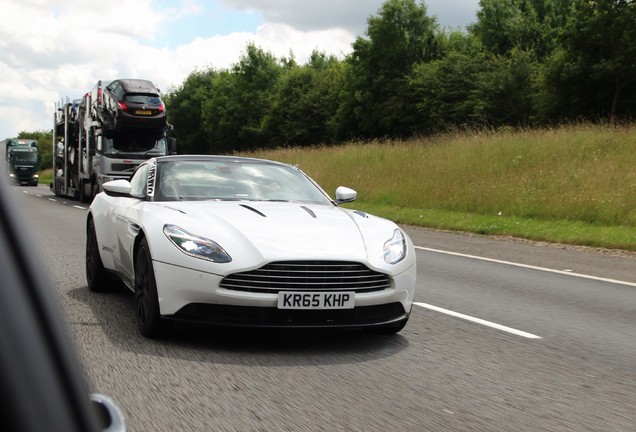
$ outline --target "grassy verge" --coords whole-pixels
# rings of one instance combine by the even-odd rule
[[[554,242],[566,244],[636,251],[636,228],[623,226],[601,226],[583,222],[560,220],[551,221],[499,215],[493,216],[434,209],[414,209],[383,206],[370,203],[357,202],[347,206],[390,219],[398,223],[440,229],[462,231],[488,235],[499,235],[510,236],[538,241]]]
[[[39,184],[45,185],[48,186],[52,181],[52,169],[44,169],[46,170],[41,170],[39,174]]]
[[[253,152],[244,155],[268,158],[297,165],[320,183],[331,194],[339,184],[357,189],[359,198],[354,207],[406,224],[479,233],[508,235],[535,240],[631,250],[636,249],[636,126],[613,127],[581,125],[545,130],[535,130],[462,133],[402,142],[382,141],[306,149],[281,149]]]

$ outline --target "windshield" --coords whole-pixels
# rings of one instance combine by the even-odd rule
[[[330,199],[310,180],[301,172],[289,166],[257,161],[172,161],[158,164],[155,199],[159,201],[186,200],[246,200],[269,201],[290,201],[310,203],[331,204]]]
[[[33,163],[37,162],[38,156],[36,152],[18,151],[19,152],[14,151],[12,153],[11,151],[10,159],[14,162],[22,162]]]
[[[124,102],[135,103],[139,104],[152,105],[160,105],[161,101],[160,97],[156,95],[146,94],[128,94],[124,96]]]
[[[166,155],[166,142],[165,138],[156,139],[153,135],[134,134],[136,135],[124,135],[112,137],[102,137],[102,153],[107,156],[114,157],[137,157],[142,156],[146,157]]]

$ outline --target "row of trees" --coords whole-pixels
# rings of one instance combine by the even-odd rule
[[[636,113],[636,2],[632,0],[481,0],[476,22],[464,30],[444,30],[427,12],[426,3],[413,0],[387,0],[375,16],[369,18],[366,33],[355,40],[351,54],[343,60],[316,50],[307,63],[300,66],[293,58],[277,58],[253,44],[248,44],[239,62],[229,69],[193,71],[182,84],[165,96],[169,115],[182,153],[221,153],[267,147],[311,145],[383,137],[401,138],[467,127],[531,126],[583,120],[616,122],[621,119],[631,119]]]

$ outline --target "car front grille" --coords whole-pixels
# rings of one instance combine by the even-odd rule
[[[222,279],[220,287],[232,290],[265,293],[276,293],[283,291],[351,291],[360,293],[383,290],[391,287],[391,282],[388,275],[373,271],[360,263],[346,262],[312,261],[271,263],[263,267],[251,271],[233,274]]]

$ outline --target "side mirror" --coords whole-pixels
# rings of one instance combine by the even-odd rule
[[[120,180],[115,180],[104,183],[102,187],[107,195],[112,196],[118,196],[122,197],[126,196],[130,196],[131,189],[131,185],[128,180],[118,179]]]
[[[169,137],[168,140],[169,149],[169,153],[170,155],[174,155],[177,154],[176,139],[177,138]]]
[[[336,190],[335,194],[336,196],[336,203],[339,204],[343,203],[352,202],[357,198],[357,192],[354,190],[343,186],[339,186]]]
[[[125,432],[126,428],[123,414],[115,402],[114,402],[109,398],[101,394],[95,393],[90,395],[90,401],[96,412],[100,427],[103,432]]]

